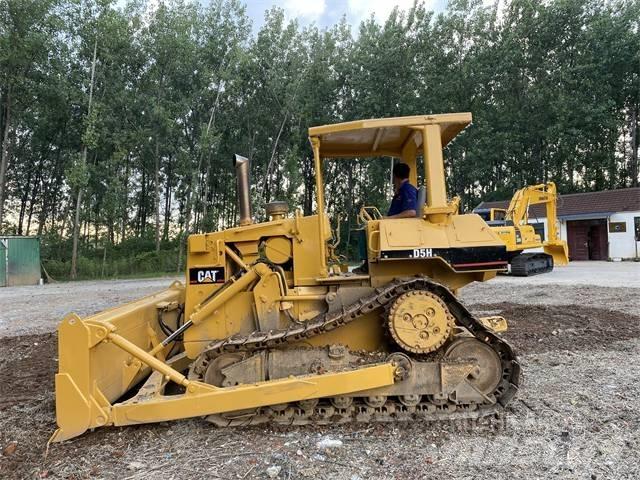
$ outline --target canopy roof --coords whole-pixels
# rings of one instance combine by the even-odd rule
[[[415,141],[419,153],[422,149],[422,134],[421,129],[424,125],[437,124],[441,125],[441,140],[443,148],[472,121],[472,113],[453,113],[449,114],[440,114],[361,120],[309,128],[309,137],[318,137],[320,141],[320,157],[388,156],[401,157],[403,149],[409,141]]]

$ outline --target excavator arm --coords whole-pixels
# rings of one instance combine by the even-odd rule
[[[545,184],[541,184],[524,187],[516,192],[513,197],[507,210],[505,219],[516,227],[520,227],[528,224],[528,210],[531,205],[544,204],[546,208],[547,227],[548,231],[547,240],[541,244],[545,252],[553,257],[554,265],[564,265],[568,264],[568,249],[566,241],[560,239],[560,234],[558,230],[557,213],[557,190],[554,182],[548,182]]]

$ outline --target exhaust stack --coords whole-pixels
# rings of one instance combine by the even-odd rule
[[[233,163],[236,170],[236,181],[237,193],[240,216],[239,225],[242,226],[252,224],[249,184],[249,162],[248,158],[235,154],[233,158]]]

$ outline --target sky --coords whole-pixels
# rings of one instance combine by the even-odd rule
[[[252,19],[254,32],[263,24],[264,12],[274,6],[282,8],[289,19],[297,18],[302,25],[308,25],[314,23],[321,27],[331,26],[339,21],[342,16],[346,15],[348,23],[356,25],[373,14],[378,21],[384,21],[393,8],[397,6],[401,9],[409,9],[413,4],[413,0],[245,0],[248,16]],[[424,0],[425,8],[439,12],[444,10],[448,0]]]

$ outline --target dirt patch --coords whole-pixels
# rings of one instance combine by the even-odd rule
[[[322,427],[254,427],[219,430],[199,419],[129,427],[99,429],[67,442],[52,445],[45,458],[46,443],[55,427],[53,380],[57,367],[55,334],[3,338],[0,342],[0,448],[7,451],[0,458],[0,478],[122,478],[135,479],[162,476],[169,478],[268,478],[268,471],[281,479],[310,478],[360,479],[369,478],[423,478],[427,469],[433,476],[484,477],[488,468],[498,477],[522,476],[530,471],[530,478],[553,475],[563,477],[630,478],[639,466],[633,452],[640,447],[636,410],[638,393],[632,369],[620,370],[618,366],[630,363],[640,355],[640,318],[588,307],[549,307],[502,304],[499,311],[509,319],[510,329],[505,336],[521,356],[526,383],[504,418],[485,427],[463,423],[405,424],[357,424]],[[494,305],[475,309],[498,313]]]
[[[557,350],[575,351],[585,349],[605,349],[613,343],[640,337],[640,318],[626,313],[573,305],[569,307],[536,305],[526,305],[503,303],[497,309],[495,304],[473,305],[472,310],[477,314],[487,313],[503,315],[507,319],[509,328],[504,336],[519,354]]]
[[[460,295],[463,302],[473,308],[477,305],[483,305],[491,303],[495,309],[504,303],[526,305],[565,306],[571,308],[577,306],[618,311],[632,315],[640,316],[640,288],[630,288],[622,281],[619,287],[608,287],[578,284],[574,286],[559,284],[529,284],[530,277],[501,277],[494,281],[473,283],[461,289]],[[543,277],[547,275],[538,275],[530,278]],[[640,274],[640,264],[637,270]]]
[[[57,334],[51,333],[43,335],[29,335],[17,337],[2,338],[0,342],[0,411],[14,404],[32,400],[34,396],[43,390],[48,392],[53,390],[54,376],[57,369]]]

